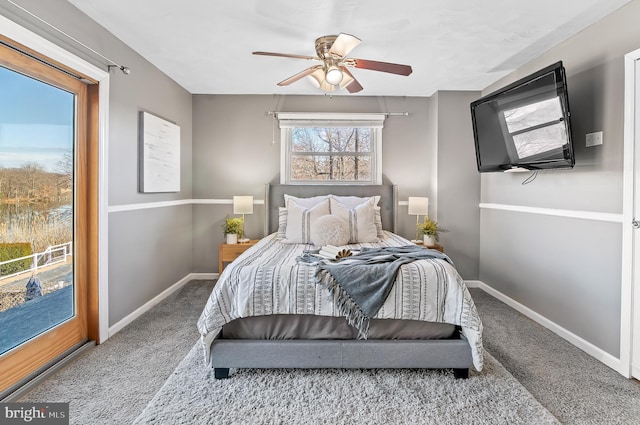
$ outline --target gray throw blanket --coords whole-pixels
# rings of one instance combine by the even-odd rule
[[[369,320],[374,317],[388,296],[400,267],[404,264],[423,259],[443,259],[453,264],[446,255],[438,251],[412,245],[399,247],[363,248],[360,253],[334,262],[319,259],[311,254],[305,254],[299,257],[298,261],[315,264],[317,268],[315,275],[317,283],[327,285],[330,292],[337,300],[337,310],[345,316],[349,324],[355,327],[359,332],[359,338],[366,339],[368,334]]]

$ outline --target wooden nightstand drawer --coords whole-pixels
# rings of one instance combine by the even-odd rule
[[[259,241],[257,240],[252,240],[246,243],[230,244],[223,243],[219,245],[219,263],[218,272],[222,273],[225,263],[229,263],[233,261],[249,248],[254,245]]]

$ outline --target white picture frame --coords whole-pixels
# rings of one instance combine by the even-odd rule
[[[140,161],[139,192],[146,193],[180,192],[180,126],[147,112],[143,111],[140,114]]]

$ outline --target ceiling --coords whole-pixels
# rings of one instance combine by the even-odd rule
[[[496,0],[320,0],[306,1],[284,0],[135,0],[68,0],[193,94],[324,94],[305,79],[281,88],[277,83],[316,63],[307,60],[252,55],[253,50],[315,56],[314,43],[317,37],[343,32],[357,36],[363,42],[350,53],[349,57],[412,65],[413,73],[407,77],[362,69],[350,69],[365,90],[351,95],[345,90],[335,91],[333,95],[402,96],[429,96],[439,90],[481,90],[505,75],[602,18],[631,0],[540,0],[532,1]]]

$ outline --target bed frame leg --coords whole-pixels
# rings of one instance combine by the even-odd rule
[[[214,375],[215,379],[224,379],[228,378],[229,374],[229,368],[214,368]]]
[[[456,379],[467,379],[469,376],[469,369],[467,368],[454,368],[453,371],[455,380]]]

